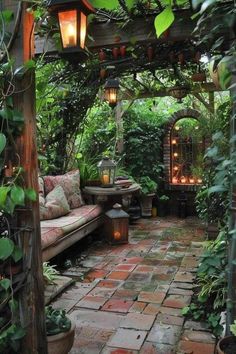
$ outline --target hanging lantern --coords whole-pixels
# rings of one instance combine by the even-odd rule
[[[117,79],[108,79],[106,83],[104,88],[105,90],[105,97],[111,107],[112,107],[116,106],[118,98],[119,82]]]
[[[114,183],[115,176],[116,164],[107,157],[104,157],[98,164],[97,166],[99,170],[100,179],[101,183],[101,187],[113,187]]]
[[[87,0],[72,0],[68,1],[64,0],[49,0],[48,4],[48,8],[51,13],[56,14],[58,19],[61,36],[63,51],[70,52],[81,49],[85,49],[85,42],[87,30],[87,16],[91,13],[95,12],[94,8],[90,4]]]
[[[125,212],[122,209],[120,204],[115,204],[112,209],[105,213],[105,231],[107,239],[110,244],[116,244],[127,243],[128,241],[128,233],[129,215]]]
[[[176,86],[174,87],[173,87],[168,90],[170,95],[174,98],[176,98],[179,103],[182,103],[182,99],[187,96],[188,92],[188,88],[184,86]]]

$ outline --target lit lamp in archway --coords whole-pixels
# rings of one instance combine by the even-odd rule
[[[116,79],[108,79],[106,82],[104,87],[105,91],[105,98],[108,102],[111,107],[115,107],[117,103],[118,99],[119,81]]]
[[[57,15],[61,36],[63,51],[67,52],[74,51],[81,49],[84,49],[87,30],[87,16],[91,13],[95,12],[94,8],[90,4],[87,0],[72,0],[68,1],[64,0],[49,0],[47,5],[50,13]]]

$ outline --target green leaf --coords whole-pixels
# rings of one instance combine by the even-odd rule
[[[181,312],[183,316],[184,315],[185,315],[189,313],[190,312],[190,308],[191,307],[187,306],[183,308]]]
[[[108,0],[110,1],[104,0],[90,0],[91,5],[95,7],[96,8],[102,8],[108,10],[112,10],[116,9],[119,5],[119,1],[117,0]]]
[[[6,136],[2,133],[0,133],[0,155],[4,149],[6,145]]]
[[[32,69],[35,68],[36,64],[34,60],[30,59],[32,60],[29,60],[24,63],[24,67],[28,69]]]
[[[134,6],[137,1],[138,0],[126,0],[125,3],[126,1],[126,5],[129,10],[131,10],[133,6]]]
[[[12,201],[13,201],[15,205],[24,205],[25,203],[25,193],[23,189],[24,188],[22,188],[18,186],[13,186],[11,190],[10,196]]]
[[[10,288],[11,282],[9,279],[5,278],[6,279],[2,279],[0,282],[1,287],[5,289],[6,290],[8,290]]]
[[[4,187],[0,187],[0,206],[3,207],[4,207],[6,201],[7,195],[10,189],[10,187],[8,187],[2,186]]]
[[[215,185],[217,186],[213,186],[208,189],[208,195],[212,194],[213,193],[221,193],[227,191],[227,188],[225,186],[221,185]]]
[[[157,37],[158,37],[170,27],[173,22],[175,18],[171,6],[167,6],[162,12],[156,16],[154,24],[155,26]]]
[[[23,256],[23,254],[21,248],[20,248],[17,246],[15,246],[13,251],[12,255],[11,255],[14,261],[14,262],[18,262]]]
[[[12,21],[14,17],[14,13],[12,11],[8,10],[4,10],[3,12],[2,10],[2,15],[5,22],[8,23]]]
[[[0,259],[2,260],[6,260],[12,253],[14,249],[14,245],[13,241],[7,238],[0,238]]]
[[[32,201],[36,201],[37,197],[37,195],[34,189],[30,188],[29,188],[25,190],[25,194],[26,198]]]

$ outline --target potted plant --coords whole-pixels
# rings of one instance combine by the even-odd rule
[[[48,354],[67,354],[73,346],[75,331],[75,324],[67,315],[65,310],[61,309],[55,309],[50,306],[46,306],[45,310],[46,322],[47,341],[48,349]]]
[[[230,330],[232,334],[221,339],[220,340],[217,344],[217,353],[220,354],[231,354],[236,353],[236,320],[234,320],[234,323],[230,325]]]
[[[141,194],[140,201],[141,209],[141,213],[143,217],[151,217],[152,215],[152,201],[155,195],[155,194],[157,187],[157,183],[148,176],[141,176],[138,181],[141,187]]]

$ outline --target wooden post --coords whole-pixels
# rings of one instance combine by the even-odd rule
[[[120,102],[118,102],[115,111],[115,119],[117,128],[116,141],[116,152],[117,150],[118,154],[122,154],[124,149],[124,140],[123,135],[124,131],[123,124],[123,120],[122,115],[123,117],[122,107],[122,103]]]
[[[236,258],[236,244],[235,233],[229,237],[228,248],[228,275],[227,279],[228,283],[227,300],[227,311],[226,332],[227,336],[231,334],[230,330],[230,326],[234,321],[236,317],[236,266],[235,262]],[[235,232],[236,224],[236,189],[235,176],[236,172],[234,170],[234,175],[232,179],[231,189],[230,204],[229,230]],[[233,105],[233,109],[232,116],[230,122],[230,138],[236,135],[236,75],[232,74],[231,87],[232,85],[231,94]],[[235,140],[231,147],[231,158],[233,158],[232,154],[236,152],[236,143]],[[235,66],[233,71],[231,70],[232,73],[235,72]]]
[[[26,335],[23,341],[23,346],[21,354],[47,354],[47,345],[45,329],[44,306],[44,289],[42,271],[42,263],[41,242],[39,212],[38,201],[33,203],[27,203],[25,210],[19,212],[19,217],[20,227],[25,227],[25,231],[21,233],[21,239],[25,256],[26,254],[24,268],[28,271],[27,278],[27,282],[21,292],[20,299],[21,319],[26,331]],[[25,123],[23,132],[17,142],[17,149],[20,159],[20,164],[24,169],[24,183],[26,188],[33,188],[37,193],[38,189],[38,169],[37,158],[36,135],[35,92],[35,75],[34,70],[30,70],[30,72],[26,72],[23,77],[16,78],[15,87],[15,93],[13,98],[14,104],[14,108],[23,113]],[[20,67],[28,60],[32,57],[32,41],[34,21],[33,16],[26,11],[28,3],[23,3],[22,7],[20,27],[15,41],[10,54],[15,59],[15,67]]]

